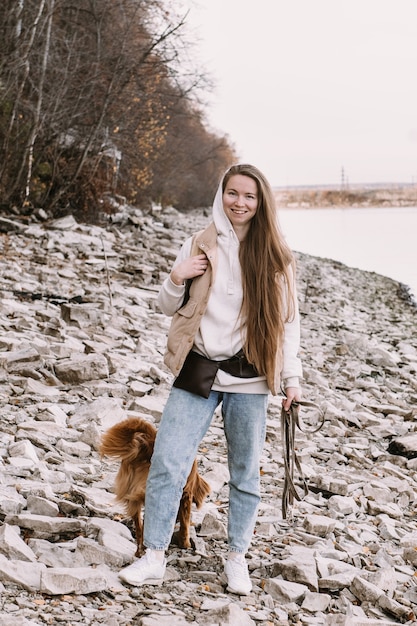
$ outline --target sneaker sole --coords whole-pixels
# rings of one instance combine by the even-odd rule
[[[233,588],[228,584],[228,580],[226,572],[222,572],[221,578],[222,582],[226,584],[226,591],[233,593],[237,595],[248,595],[252,592],[253,588],[252,584],[249,590],[244,590],[244,591]]]
[[[240,590],[234,589],[229,586],[226,587],[228,588],[226,588],[228,592],[233,593],[237,595],[248,595],[251,593],[252,589],[252,588],[249,590]]]
[[[135,581],[127,577],[121,576],[118,577],[123,581],[133,586],[139,586],[147,584],[156,585],[162,584],[164,579],[165,578],[151,578],[140,581]]]

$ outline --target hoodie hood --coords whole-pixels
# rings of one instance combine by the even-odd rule
[[[212,210],[212,217],[219,235],[225,237],[229,238],[239,245],[238,239],[232,225],[223,208],[223,192],[222,187],[224,176],[223,176],[218,187],[213,203]]]
[[[223,268],[225,280],[227,276],[227,292],[229,296],[235,294],[236,284],[238,280],[240,290],[241,277],[240,272],[240,264],[238,260],[239,249],[240,243],[232,225],[225,212],[223,206],[223,192],[222,187],[224,175],[218,187],[213,203],[212,212],[212,217],[218,233],[218,238],[219,254],[221,258],[220,266]]]

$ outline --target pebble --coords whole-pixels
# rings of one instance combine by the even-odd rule
[[[226,449],[219,410],[199,449],[199,467],[213,491],[200,511],[193,510],[192,550],[170,545],[165,583],[132,588],[118,579],[118,570],[132,561],[136,547],[133,526],[112,494],[117,462],[98,456],[100,437],[107,428],[129,416],[144,417],[158,425],[173,377],[162,362],[169,322],[156,305],[157,292],[183,239],[210,221],[204,210],[182,214],[172,209],[145,212],[126,205],[100,226],[79,224],[70,216],[52,222],[2,220],[0,238],[0,397],[2,408],[2,433],[0,443],[0,626],[78,625],[99,626],[183,626],[187,625],[258,626],[386,626],[393,623],[415,624],[417,619],[417,521],[416,517],[417,461],[417,309],[404,286],[386,277],[352,268],[335,261],[297,253],[299,298],[302,326],[301,356],[304,366],[303,395],[326,413],[323,427],[315,433],[296,431],[296,450],[310,491],[292,504],[287,519],[282,519],[283,464],[279,397],[270,399],[266,442],[262,459],[262,500],[253,540],[247,559],[254,588],[248,597],[227,593],[223,573],[228,503]],[[318,418],[317,412],[302,409],[304,425],[313,428]],[[295,471],[296,484],[302,496],[301,481]]]

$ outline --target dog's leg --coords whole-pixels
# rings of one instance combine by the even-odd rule
[[[199,474],[196,460],[195,459],[192,468],[183,491],[177,518],[179,522],[178,542],[179,546],[187,549],[191,547],[190,538],[189,539],[192,513],[192,504],[195,503],[198,509],[201,507],[206,497],[210,492],[210,486]]]
[[[141,515],[141,507],[139,507],[134,517],[135,530],[136,538],[137,549],[135,555],[136,557],[140,557],[144,554],[143,536],[143,521]]]
[[[189,536],[189,531],[191,523],[192,505],[192,495],[186,490],[184,490],[181,500],[178,515],[179,526],[178,537],[178,543],[180,547],[187,549],[191,547]]]

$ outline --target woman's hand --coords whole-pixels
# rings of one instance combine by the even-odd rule
[[[288,411],[293,401],[296,402],[300,402],[302,394],[301,393],[301,389],[298,387],[287,387],[285,390],[286,397],[282,401],[282,405],[284,410]]]
[[[202,275],[207,268],[208,264],[207,258],[205,254],[200,254],[198,255],[189,257],[180,263],[171,271],[170,278],[177,285],[182,285],[187,280]]]

